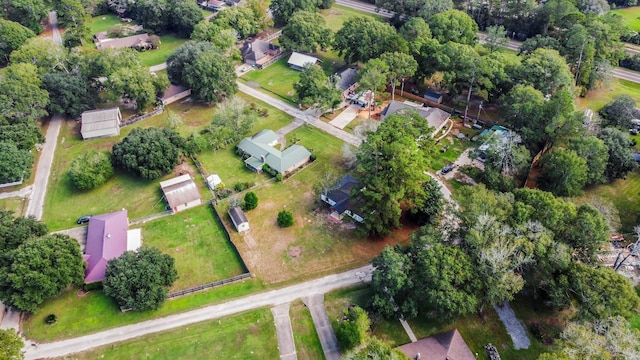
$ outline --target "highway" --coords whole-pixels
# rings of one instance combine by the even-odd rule
[[[394,14],[392,12],[388,12],[384,10],[377,11],[375,5],[351,0],[336,0],[336,4],[358,10],[379,15],[386,18],[391,18]],[[636,83],[640,83],[640,73],[630,70],[618,67],[617,67],[612,70],[612,75],[616,78]],[[522,43],[514,40],[509,40],[507,48],[514,51],[518,51]],[[640,51],[629,47],[625,47],[626,51],[631,54],[639,54]],[[478,31],[479,42],[483,43],[486,38],[486,34]]]

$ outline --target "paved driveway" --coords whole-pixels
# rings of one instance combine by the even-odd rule
[[[329,123],[334,126],[340,129],[344,129],[347,125],[357,117],[358,113],[358,107],[351,105],[349,105],[337,116],[331,121]]]
[[[278,341],[278,346],[281,360],[297,360],[297,356],[289,312],[290,307],[290,303],[287,303],[271,308],[271,311],[274,317]]]
[[[337,339],[327,315],[324,305],[324,294],[318,294],[303,298],[303,302],[308,308],[310,312],[322,347],[325,355],[326,360],[340,360],[341,356]]]

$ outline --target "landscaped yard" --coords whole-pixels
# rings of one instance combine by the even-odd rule
[[[631,7],[616,9],[609,12],[619,15],[623,18],[623,22],[625,26],[631,30],[636,31],[640,31],[640,6]]]
[[[245,74],[241,78],[247,81],[253,87],[253,83],[259,84],[261,89],[286,101],[293,104],[297,104],[293,84],[299,82],[300,71],[292,69],[287,65],[288,55],[264,69],[256,69]]]
[[[179,37],[174,34],[168,34],[160,36],[161,43],[157,49],[147,51],[139,52],[139,57],[142,65],[147,67],[157,65],[166,62],[167,58],[181,45],[189,40],[184,38]]]
[[[223,232],[222,226],[217,220],[213,211],[209,205],[203,205],[196,208],[190,209],[146,223],[142,227],[143,244],[159,248],[164,253],[174,257],[178,278],[169,292],[191,288],[196,286],[242,274],[246,271],[238,254]]]
[[[504,359],[537,359],[541,353],[552,350],[543,345],[529,334],[532,345],[528,350],[514,350],[509,336],[492,307],[486,306],[484,319],[474,315],[461,318],[451,323],[421,317],[407,321],[418,339],[419,339],[457,328],[470,348],[472,352],[478,354],[478,359],[488,359],[483,346],[490,342],[496,346]],[[349,304],[356,304],[362,307],[366,306],[372,294],[368,286],[362,286],[336,291],[325,295],[325,305],[331,322],[335,329],[343,311]],[[410,342],[399,321],[373,318],[372,323],[373,334],[388,344],[395,347]],[[544,311],[531,311],[532,304],[521,298],[511,304],[520,320],[534,320],[542,322],[555,315]]]
[[[323,351],[310,313],[307,307],[303,304],[301,300],[297,300],[291,304],[290,311],[290,317],[297,355],[297,358],[301,360],[321,360],[325,359]]]
[[[64,359],[137,359],[143,358],[164,359],[200,359],[205,358],[228,359],[277,359],[279,356],[276,333],[272,315],[268,309],[259,309],[240,314],[195,324],[185,327],[149,335],[113,345],[109,345],[85,352],[64,357]]]

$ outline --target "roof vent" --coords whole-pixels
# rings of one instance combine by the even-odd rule
[[[107,238],[111,238],[111,234],[109,232],[106,236]]]

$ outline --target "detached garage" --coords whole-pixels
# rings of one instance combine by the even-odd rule
[[[196,185],[190,175],[187,174],[168,180],[160,182],[160,185],[169,207],[175,213],[201,204],[201,197]]]

